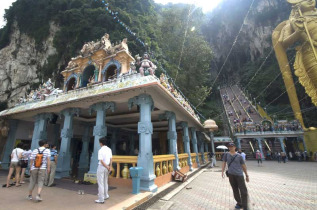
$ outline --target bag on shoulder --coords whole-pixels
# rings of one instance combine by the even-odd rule
[[[15,148],[16,154],[18,161],[17,165],[21,167],[23,163],[23,162],[19,157],[17,152],[17,148],[16,150]]]
[[[225,173],[227,177],[229,177],[229,173],[228,172],[229,168],[231,164],[238,155],[236,155],[232,158],[234,159],[231,159],[231,161],[228,165],[228,170],[227,169]],[[227,154],[228,154],[228,153],[227,152]]]
[[[38,152],[35,158],[34,167],[39,168],[42,166],[43,162],[43,158],[44,154],[43,154],[45,150],[45,148],[41,153],[39,149],[38,148]]]

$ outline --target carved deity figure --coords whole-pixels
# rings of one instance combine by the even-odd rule
[[[290,101],[294,114],[301,124],[304,130],[308,130],[305,126],[303,120],[297,95],[295,88],[289,63],[286,52],[286,50],[294,44],[299,42],[299,46],[296,47],[296,59],[294,64],[295,74],[299,79],[299,81],[305,89],[306,93],[310,96],[314,105],[317,106],[317,53],[316,55],[317,47],[317,19],[316,0],[287,0],[292,6],[291,14],[288,20],[279,24],[273,32],[272,36],[274,49],[284,81]],[[310,130],[314,130],[316,128],[309,128]]]
[[[106,33],[101,39],[101,42],[103,46],[103,49],[106,50],[110,48],[111,47],[111,43],[109,39],[109,34]]]
[[[127,38],[124,38],[121,43],[121,49],[119,50],[126,50],[128,53],[129,51],[127,43]]]
[[[154,75],[155,71],[157,67],[149,60],[149,57],[147,53],[145,53],[143,57],[143,60],[138,62],[141,62],[139,70],[140,74],[143,76],[150,74],[150,75]]]

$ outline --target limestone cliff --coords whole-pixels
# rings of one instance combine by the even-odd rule
[[[40,49],[36,48],[35,40],[23,33],[21,33],[16,23],[14,23],[10,35],[10,44],[0,50],[0,98],[0,102],[5,103],[10,107],[16,104],[17,100],[22,96],[23,98],[32,85],[33,84],[38,83],[42,81],[40,70],[47,62],[48,57],[56,54],[56,50],[53,45],[54,36],[59,29],[60,28],[53,23],[50,24],[50,32],[48,37],[43,42]]]
[[[225,72],[229,75],[232,73],[236,72],[237,68],[241,68],[244,64],[250,61],[254,62],[259,58],[266,56],[271,49],[272,45],[271,37],[273,29],[281,22],[287,19],[291,9],[286,0],[255,0],[247,19],[243,22],[245,16],[250,7],[252,0],[224,0],[209,16],[208,21],[203,30],[205,35],[212,47],[215,57],[215,61],[219,69],[229,52],[235,38],[242,24],[243,24],[242,30],[233,49],[228,63],[227,63]]]

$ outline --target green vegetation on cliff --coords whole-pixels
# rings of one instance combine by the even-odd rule
[[[188,13],[188,5],[182,5],[161,7],[157,5],[151,0],[137,0],[133,1],[117,0],[108,0],[109,8],[118,13],[119,18],[134,31],[138,37],[148,44],[148,49],[145,49],[136,43],[135,37],[130,34],[108,14],[102,1],[88,0],[17,0],[10,9],[6,10],[5,17],[7,21],[7,25],[0,31],[0,47],[2,48],[8,45],[10,41],[10,34],[14,24],[16,22],[20,31],[35,39],[37,49],[41,51],[43,41],[49,36],[50,23],[54,23],[60,29],[54,37],[54,46],[57,50],[57,54],[48,58],[48,62],[38,70],[38,75],[44,79],[55,75],[54,80],[62,84],[62,79],[59,73],[64,69],[66,64],[72,57],[76,56],[85,42],[99,39],[106,33],[110,34],[110,38],[113,43],[119,42],[127,36],[128,40],[129,48],[133,55],[140,54],[147,50],[151,51],[172,77],[176,77],[176,68],[179,72],[179,76],[176,83],[193,104],[198,104],[208,94],[207,90],[207,86],[209,79],[209,65],[211,57],[211,49],[209,45],[200,34],[199,30],[192,32],[188,35],[184,44],[183,53],[181,53],[181,48],[184,37],[185,23],[186,17]],[[198,24],[203,21],[203,15],[201,11],[197,10],[193,21]],[[180,56],[182,59],[180,67],[177,66]],[[164,71],[161,69],[157,70],[157,76]],[[170,22],[170,16],[173,16],[173,22]],[[58,69],[58,63],[62,65]]]

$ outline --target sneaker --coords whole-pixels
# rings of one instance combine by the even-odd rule
[[[243,207],[238,204],[236,204],[235,209],[241,209]]]
[[[99,199],[94,201],[96,202],[94,203],[103,204],[104,204],[104,201],[100,201]]]
[[[43,201],[42,200],[41,196],[39,195],[36,196],[36,201],[39,202]]]
[[[110,199],[109,198],[110,196],[107,196],[104,200]]]
[[[28,200],[32,200],[32,198],[33,200],[32,195],[28,195],[27,198]]]

